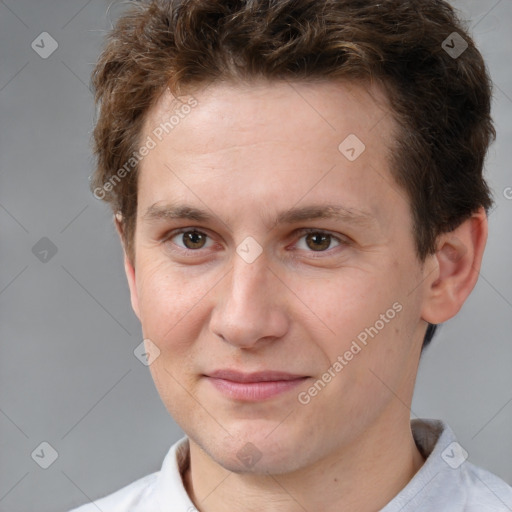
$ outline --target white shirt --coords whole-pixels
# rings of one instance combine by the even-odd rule
[[[512,488],[497,476],[468,462],[466,452],[456,441],[455,435],[448,425],[441,421],[435,420],[417,419],[411,421],[411,428],[417,447],[426,460],[420,469],[406,486],[379,512],[512,512]],[[182,480],[181,473],[188,465],[189,457],[188,437],[183,437],[171,447],[164,460],[161,470],[144,477],[108,496],[70,511],[76,512],[198,512],[187,493]]]

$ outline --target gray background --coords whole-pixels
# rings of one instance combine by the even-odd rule
[[[122,254],[107,207],[92,197],[87,184],[94,165],[89,144],[95,111],[88,81],[105,33],[122,10],[121,4],[110,4],[102,0],[6,0],[0,1],[0,278],[1,343],[0,368],[0,512],[61,511],[110,493],[148,473],[158,470],[170,445],[183,435],[162,405],[147,369],[132,354],[141,340],[141,329],[131,309],[122,263]],[[511,266],[512,200],[506,198],[505,190],[512,185],[510,166],[512,159],[512,76],[510,66],[512,50],[512,0],[456,1],[490,68],[495,87],[494,112],[498,135],[487,160],[488,176],[497,204],[490,217],[490,236],[479,283],[457,318],[444,325],[421,362],[411,416],[441,418],[450,424],[469,453],[469,460],[494,472],[512,485],[512,313],[512,275]],[[45,440],[58,451],[58,459],[47,469],[40,468],[30,455]],[[45,30],[59,43],[56,51],[44,60],[30,46]],[[33,246],[43,237],[48,237],[58,250],[43,263],[32,252]]]

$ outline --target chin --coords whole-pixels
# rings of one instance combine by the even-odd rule
[[[279,435],[276,431],[269,436],[267,430],[260,430],[256,433],[240,433],[236,436],[226,436],[218,442],[208,439],[206,444],[201,445],[202,449],[218,464],[225,469],[238,474],[279,474],[288,473],[301,468],[307,461],[307,454],[304,450],[305,442],[297,441],[284,430]]]

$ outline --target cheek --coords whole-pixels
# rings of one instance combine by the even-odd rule
[[[307,317],[309,324],[315,323],[319,329],[324,330],[332,338],[337,339],[342,346],[354,338],[366,328],[374,324],[381,314],[393,305],[392,295],[389,291],[389,286],[381,280],[384,273],[371,272],[360,269],[339,269],[335,279],[324,278],[314,283],[310,281],[305,282],[298,279],[290,286],[301,300],[300,302],[295,298],[290,298],[305,312],[304,321]]]
[[[188,270],[178,271],[164,261],[156,262],[154,257],[151,262],[144,266],[142,261],[141,267],[137,277],[137,285],[139,297],[140,320],[142,325],[144,338],[149,338],[159,347],[162,356],[155,363],[165,363],[166,367],[170,365],[177,366],[177,361],[184,365],[184,360],[193,358],[194,341],[200,338],[200,332],[206,319],[208,298],[208,291],[213,288],[218,279],[210,278],[206,275],[202,276],[191,276]]]
[[[369,387],[369,395],[379,391],[379,381],[371,375],[370,369],[390,383],[403,371],[410,353],[414,320],[417,315],[416,306],[410,303],[409,291],[407,280],[391,262],[387,267],[374,272],[354,271],[341,274],[339,279],[324,286],[322,293],[310,293],[309,299],[313,305],[312,309],[319,314],[331,332],[326,338],[318,337],[317,341],[331,364],[340,356],[348,360],[347,366],[343,371],[356,388],[361,390]]]
[[[148,263],[142,262],[137,275],[137,286],[142,324],[154,327],[156,321],[163,326],[175,323],[201,299],[201,287],[196,286],[197,280],[186,278],[185,273],[177,272],[164,261],[159,261],[154,260]]]

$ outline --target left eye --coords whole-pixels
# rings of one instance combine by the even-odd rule
[[[342,241],[338,238],[331,234],[326,232],[313,230],[309,230],[304,232],[303,231],[304,235],[299,239],[305,238],[306,247],[313,250],[313,252],[325,252],[328,248],[329,250],[332,240],[334,240],[339,244],[337,245],[342,245]]]

